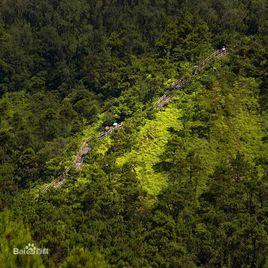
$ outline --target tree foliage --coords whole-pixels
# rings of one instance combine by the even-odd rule
[[[261,0],[200,0],[113,1],[57,0],[6,0],[0,2],[0,229],[0,267],[232,267],[267,267],[267,171],[268,167],[267,144],[267,1]],[[34,241],[38,245],[49,248],[49,256],[17,256],[11,253],[13,246],[22,247]],[[201,62],[215,50],[227,46],[228,55],[211,61],[193,76],[193,64]],[[83,165],[80,171],[74,168],[74,159],[86,139],[89,146],[89,153],[83,156]],[[173,96],[172,101],[159,111],[155,104],[164,94]],[[64,174],[64,185],[57,189],[45,187]],[[169,89],[181,77],[187,78],[188,83],[180,89]],[[108,137],[104,136],[114,122],[123,123],[121,128],[116,128]]]

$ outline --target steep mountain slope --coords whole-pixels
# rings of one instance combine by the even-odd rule
[[[267,57],[267,1],[195,0],[133,1],[38,0],[0,0],[0,248],[0,267],[223,267],[267,267],[267,174]],[[49,254],[33,255],[13,254],[14,248],[26,249],[31,251],[37,248],[48,249]]]

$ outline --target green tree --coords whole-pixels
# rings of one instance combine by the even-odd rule
[[[23,249],[29,244],[27,243],[33,243],[33,241],[30,234],[29,229],[25,228],[21,220],[19,219],[14,220],[12,215],[10,211],[5,211],[0,213],[0,231],[1,229],[0,236],[0,262],[2,267],[13,268],[21,267],[30,268],[34,267],[39,268],[46,267],[42,264],[42,260],[40,255],[28,255],[14,254],[13,251],[14,248]]]
[[[85,249],[81,248],[77,248],[73,250],[72,250],[70,254],[66,259],[60,266],[60,267],[65,268],[103,268],[109,267],[105,261],[105,260],[101,254],[97,252],[91,252]]]

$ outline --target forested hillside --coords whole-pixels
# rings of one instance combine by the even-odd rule
[[[267,63],[268,57],[268,3],[264,0],[92,0],[0,0],[0,268],[62,267],[186,267],[268,267],[268,131]],[[23,249],[29,243],[49,250],[49,254],[13,254],[14,247]]]

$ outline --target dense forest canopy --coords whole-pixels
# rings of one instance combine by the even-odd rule
[[[267,142],[268,110],[267,78],[268,40],[268,3],[264,0],[107,0],[0,0],[0,267],[266,267],[268,263],[267,241],[268,191],[268,149]],[[32,242],[39,248],[49,248],[49,255],[13,255],[13,247],[22,248]],[[227,47],[227,56],[213,58],[198,73],[193,73],[193,66],[223,47]],[[79,170],[74,167],[74,160],[85,139],[89,150],[83,157],[83,165]],[[163,109],[157,109],[157,100],[172,93],[172,100]],[[97,137],[116,122],[124,125],[101,139]],[[188,80],[184,87],[170,89],[172,83],[183,77]],[[60,177],[65,177],[62,187],[47,187]]]

